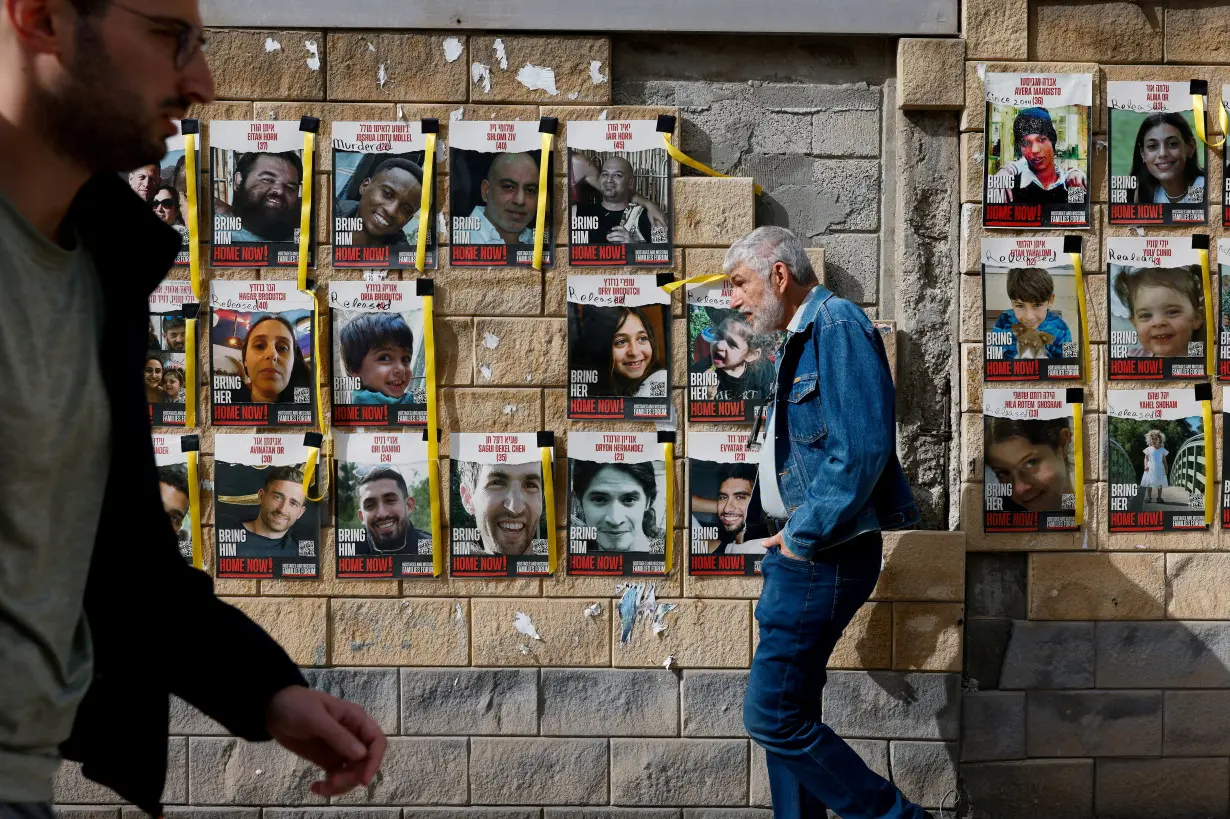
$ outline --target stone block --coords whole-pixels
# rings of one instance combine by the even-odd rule
[[[1160,756],[1162,744],[1162,695],[1160,691],[1031,691],[1027,693],[1026,714],[1027,753],[1031,757],[1143,756]]]
[[[1102,688],[1230,688],[1230,624],[1207,622],[1172,622],[1099,623],[1097,627],[1097,687]]]
[[[472,804],[535,805],[595,805],[607,801],[609,778],[608,740],[601,739],[525,738],[473,738],[471,742],[471,762],[470,800]]]
[[[964,39],[952,38],[900,38],[897,48],[898,107],[904,110],[925,109],[960,110],[965,105],[965,92],[963,75],[966,46]]]
[[[983,185],[985,150],[983,134],[979,132],[961,133],[961,199],[963,203],[981,203],[983,196]]]
[[[469,661],[469,630],[467,601],[448,599],[356,599],[334,598],[331,602],[332,659],[334,663],[358,666],[449,666],[466,665]]]
[[[1095,133],[1105,132],[1104,113],[1096,106],[1101,93],[1098,67],[1096,62],[978,62],[972,60],[965,62],[966,102],[960,125],[961,131],[979,131],[985,128],[985,91],[982,77],[988,71],[1011,73],[1088,73],[1093,75],[1093,110],[1091,114]]]
[[[811,238],[823,245],[825,252],[825,278],[821,281],[837,295],[864,306],[874,304],[878,299],[879,266],[880,258],[880,236],[874,233],[836,233]],[[878,201],[879,193],[874,193],[873,198]]]
[[[964,579],[966,558],[964,536],[961,532],[916,531],[884,532],[884,567],[872,596],[872,600],[889,601],[962,601],[965,595]]]
[[[474,383],[474,320],[469,318],[452,318],[440,317],[433,322],[436,338],[438,384],[446,385],[469,385]]]
[[[619,804],[657,806],[709,804],[714,805],[739,805],[748,799],[748,741],[742,740],[664,739],[612,739],[611,744],[611,800]]]
[[[674,673],[663,669],[627,671],[610,669],[545,669],[541,672],[542,736],[677,736],[679,732],[679,683]]]
[[[682,177],[675,180],[674,193],[675,243],[677,247],[694,246],[727,247],[754,228],[754,205],[753,180],[749,178]]]
[[[1213,817],[1226,815],[1230,804],[1230,760],[1223,758],[1186,758],[1180,759],[1100,759],[1096,762],[1096,786],[1095,797],[1099,816],[1108,819],[1142,819],[1161,816],[1186,817]]]
[[[1030,556],[1030,618],[1044,620],[1145,620],[1162,618],[1165,591],[1165,574],[1163,556],[1159,554],[1104,553],[1100,554],[1057,554],[1034,554]]]
[[[1043,0],[1030,5],[1030,59],[1062,61],[1077,53],[1092,62],[1107,63],[1161,63],[1163,58],[1163,3],[1133,2],[1126,0],[1111,0],[1093,4],[1074,3],[1067,0]]]
[[[1025,708],[1026,694],[1022,692],[981,691],[963,693],[963,717],[961,739],[961,757],[963,762],[977,762],[1025,758]]]
[[[1100,533],[1103,545],[1099,548],[1112,551],[1148,551],[1159,552],[1184,551],[1188,552],[1201,551],[1211,552],[1220,548],[1217,529],[1213,528],[1205,531],[1164,532]],[[1215,409],[1215,417],[1219,419],[1220,415]],[[1208,603],[1213,600],[1206,597],[1204,602]],[[1191,619],[1205,619],[1194,615]],[[1174,579],[1168,577],[1168,584]]]
[[[750,780],[749,801],[752,806],[771,806],[772,802],[770,785],[768,779],[765,749],[754,742],[750,742]],[[885,741],[884,758],[887,766],[887,745]]]
[[[275,743],[250,743],[237,738],[193,737],[188,740],[190,755],[189,801],[193,804],[220,805],[264,805],[279,806],[324,804],[326,800],[308,790],[310,783],[317,780],[320,772],[313,764],[301,759]]]
[[[536,318],[475,318],[474,341],[475,383],[480,386],[567,386],[567,368],[568,352],[566,319]]]
[[[440,414],[440,428],[448,430],[480,430],[484,432],[516,432],[542,429],[542,402],[540,389],[521,389],[445,388],[440,390],[439,410]],[[441,442],[440,451],[442,456],[447,455],[449,438],[447,437]]]
[[[994,690],[999,688],[1002,667],[1013,628],[1013,621],[1000,618],[967,619],[965,637],[963,674],[975,690]]]
[[[772,819],[773,815],[771,810],[752,808],[688,808],[683,810],[683,819]]]
[[[828,668],[857,669],[886,669],[892,667],[893,625],[892,605],[885,603],[868,603],[858,609],[836,644],[828,662]]]
[[[436,578],[425,578],[405,579],[402,584],[402,594],[407,597],[488,597],[511,596],[515,597],[536,596],[541,595],[542,581],[538,578],[500,578],[496,579],[476,578],[456,578],[443,576]]]
[[[327,632],[326,603],[325,599],[309,598],[263,597],[237,597],[224,600],[244,612],[267,632],[284,648],[295,663],[302,666],[321,666],[327,664]]]
[[[1088,819],[1094,815],[1094,760],[1037,760],[975,763],[962,766],[961,773],[974,817],[1011,817],[1015,819]]]
[[[399,729],[399,691],[397,670],[392,668],[371,669],[349,668],[329,668],[325,669],[307,669],[304,673],[310,686],[344,700],[358,704],[375,720],[386,734],[402,733]]]
[[[80,763],[64,760],[57,770],[53,783],[53,802],[60,804],[83,804],[97,806],[120,804],[123,800],[111,790],[85,777],[82,772]],[[162,794],[162,802],[169,804],[183,804],[189,802],[187,738],[173,737],[168,741],[166,782]]]
[[[221,808],[176,806],[166,806],[162,815],[163,819],[259,819],[261,811],[257,808]],[[123,819],[143,819],[150,816],[137,808],[125,806],[122,810]],[[285,809],[285,813],[310,813],[311,809],[303,811],[292,809]],[[322,814],[328,809],[318,809]]]
[[[1027,556],[1023,554],[970,554],[966,557],[965,574],[967,616],[972,617],[1004,617],[1014,619],[1025,619],[1027,606]]]
[[[121,813],[122,809],[118,806],[66,806],[54,805],[53,810],[53,816],[57,819],[121,819]],[[259,811],[256,811],[257,816],[250,817],[252,819],[259,819]],[[138,811],[142,815],[146,815]]]
[[[699,600],[679,600],[677,609],[667,614],[664,619],[667,629],[655,636],[647,620],[638,620],[627,645],[619,645],[620,624],[617,618],[611,620],[613,663],[616,667],[660,667],[669,656],[675,657],[671,668],[747,668],[750,662],[751,607],[747,601]],[[610,609],[617,610],[618,600],[610,600]]]
[[[1167,618],[1188,620],[1211,619],[1230,619],[1230,554],[1224,553],[1170,553],[1165,556],[1167,587]]]
[[[957,740],[960,711],[960,675],[943,673],[867,672],[829,671],[823,706],[823,719],[837,734],[873,738]]]
[[[169,703],[170,707],[169,733],[173,736],[178,735],[227,735],[228,731],[224,727],[189,704],[175,695],[171,695]]]
[[[1230,691],[1165,691],[1164,699],[1163,755],[1179,757],[1204,756],[1230,756]]]
[[[982,277],[962,276],[960,280],[960,315],[959,324],[961,341],[981,344],[984,337],[985,327],[983,281]]]
[[[209,45],[205,55],[213,76],[216,96],[223,99],[277,99],[324,100],[325,75],[321,65],[325,60],[325,39],[322,31],[292,30],[253,30],[228,28],[208,30]]]
[[[497,37],[482,35],[470,39],[471,76],[470,99],[480,102],[516,103],[570,103],[609,104],[611,100],[610,40],[606,37],[505,35]]]
[[[893,741],[889,745],[890,762],[893,774],[893,781],[911,801],[924,807],[936,808],[955,804],[957,791],[957,765],[958,747],[956,742]]]
[[[540,813],[538,809],[497,808],[407,808],[402,809],[402,819],[539,819]]]
[[[467,774],[467,738],[412,737],[390,737],[380,773],[367,789],[357,789],[343,796],[333,797],[333,804],[418,805],[460,805],[468,803]]]
[[[720,671],[684,670],[681,691],[682,734],[687,737],[742,737],[747,735],[743,726],[742,711],[747,689],[748,673],[743,671]]]
[[[401,673],[401,733],[408,735],[532,735],[538,732],[538,676],[533,670],[499,669],[403,669]]]
[[[366,807],[360,808],[348,807],[331,806],[322,808],[263,808],[263,815],[269,819],[400,819],[400,808],[390,807]]]
[[[1020,620],[1015,622],[1000,675],[999,689],[1041,689],[1092,688],[1094,684],[1095,644],[1093,622],[1062,623],[1054,622],[1036,622]]]
[[[463,102],[467,99],[468,65],[465,59],[466,36],[452,34],[397,33],[331,31],[328,36],[328,78],[331,100],[344,100],[406,102]],[[457,44],[461,47],[460,57],[449,58]]]
[[[472,604],[474,613],[473,632],[473,664],[479,666],[565,666],[588,667],[610,665],[610,630],[611,608],[604,603],[602,613],[595,617],[586,616],[584,611],[593,601],[580,599],[473,599]],[[535,640],[517,631],[513,624],[518,611],[528,615],[541,639]]]
[[[897,670],[916,671],[961,671],[963,606],[959,604],[935,603],[899,603],[893,603],[893,668]]]
[[[678,809],[666,808],[632,808],[610,807],[586,808],[554,808],[548,807],[543,809],[544,819],[680,819],[681,814]]]
[[[1009,59],[1022,60],[1028,58],[1029,30],[1028,0],[966,0],[962,5],[962,32],[966,41],[967,59]]]
[[[319,103],[263,101],[257,100],[253,105],[253,120],[297,121],[304,116],[314,116],[322,120],[318,135],[315,165],[317,171],[331,171],[333,154],[332,147],[332,126],[334,122],[375,121],[379,123],[398,120],[396,106],[391,103]],[[326,197],[333,190],[331,177],[325,189]],[[332,235],[328,232],[320,234],[322,238]]]
[[[868,109],[835,111],[825,110],[815,112],[812,116],[812,154],[821,157],[844,158],[874,158],[880,156],[880,110]]]
[[[539,315],[542,310],[542,273],[531,268],[518,267],[500,268],[476,268],[454,267],[445,264],[433,273],[436,286],[435,308],[437,315],[471,316],[476,315]],[[445,250],[442,258],[448,258]]]
[[[1165,23],[1165,47],[1166,63],[1222,64],[1230,63],[1230,44],[1215,35],[1230,23],[1230,8],[1222,4],[1211,4],[1194,0],[1176,0],[1167,5]]]

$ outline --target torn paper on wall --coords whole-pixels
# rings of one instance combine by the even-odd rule
[[[530,617],[524,613],[519,611],[515,613],[514,626],[518,632],[527,636],[532,639],[542,641]]]

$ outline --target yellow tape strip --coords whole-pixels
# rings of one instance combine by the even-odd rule
[[[434,225],[431,221],[430,216],[432,193],[434,186],[434,174],[437,134],[430,133],[425,135],[425,150],[423,168],[423,183],[420,204],[419,221],[415,265],[417,271],[423,272],[425,268],[428,232],[434,229]]]
[[[191,525],[192,566],[199,569],[203,568],[200,489],[198,469],[198,462],[199,452],[195,451],[186,452],[187,464]]]
[[[187,180],[187,225],[189,233],[189,252],[190,274],[192,289],[197,301],[201,301],[198,195],[198,175],[196,163],[197,134],[185,134],[185,167]]]
[[[1221,140],[1215,143],[1208,141],[1206,131],[1206,122],[1205,99],[1203,95],[1192,95],[1194,121],[1198,137],[1200,141],[1211,147],[1221,147],[1226,141],[1228,119],[1226,109],[1224,105],[1219,106],[1219,121],[1223,136]]]
[[[439,456],[436,359],[434,337],[434,296],[423,296],[423,315],[425,343],[425,375],[426,381],[428,470],[431,514],[431,530],[433,541],[433,576],[440,576],[444,570],[444,559],[440,502]]]
[[[553,575],[557,571],[558,559],[558,535],[556,530],[555,511],[555,497],[553,481],[553,447],[548,447],[540,447],[544,492],[544,498],[547,520],[549,558],[548,563],[548,572]]]
[[[720,273],[715,274],[705,274],[674,281],[661,286],[662,290],[668,293],[672,293],[676,290],[689,284],[702,284],[720,280],[727,278],[726,274]]]
[[[1075,499],[1075,516],[1076,526],[1084,525],[1085,502],[1084,483],[1084,439],[1083,416],[1083,404],[1079,403],[1072,404],[1073,414],[1075,461],[1075,479],[1074,483]]]
[[[1216,503],[1215,488],[1217,484],[1215,469],[1215,429],[1213,421],[1212,401],[1202,401],[1202,413],[1205,442],[1205,477],[1204,500],[1204,519],[1206,526],[1211,526],[1214,520]]]
[[[666,488],[665,499],[666,503],[665,532],[665,547],[664,551],[665,573],[669,574],[673,566],[674,515],[675,501],[674,469],[673,464],[675,443],[665,442],[663,446],[665,465],[665,480]]]
[[[300,227],[298,262],[298,289],[307,290],[307,275],[310,244],[314,153],[316,134],[305,130],[302,162],[303,166]]]
[[[323,496],[315,498],[311,496],[310,488],[317,468],[318,457],[320,453],[320,449],[316,447],[306,447],[307,455],[305,463],[303,482],[302,486],[309,501],[315,502],[320,500]]]
[[[673,144],[669,133],[662,133],[666,148],[671,157],[680,163],[713,177],[730,178],[728,174],[723,174],[685,154]],[[754,193],[758,196],[763,194],[763,188],[758,184],[754,183]]]
[[[187,352],[185,356],[186,405],[185,410],[185,427],[193,429],[196,425],[196,417],[198,397],[198,391],[196,334],[197,319],[190,319],[185,322],[185,348]]]
[[[1215,358],[1215,342],[1217,329],[1214,320],[1209,253],[1208,248],[1197,250],[1201,261],[1206,335],[1205,347],[1206,369],[1206,377],[1213,377],[1216,369]]]
[[[546,212],[550,194],[550,181],[548,175],[548,168],[553,144],[554,134],[547,132],[542,133],[537,209],[534,241],[533,268],[541,272],[546,225]]]
[[[1078,301],[1079,320],[1081,331],[1081,356],[1083,363],[1083,372],[1086,379],[1092,377],[1090,355],[1089,330],[1088,315],[1081,257],[1081,253],[1069,253],[1074,269],[1076,290]]]
[[[319,376],[321,364],[321,325],[323,321],[323,309],[320,304],[320,296],[316,293],[308,291],[313,300],[312,326],[313,330],[313,369],[316,374],[316,391],[318,423],[318,430],[322,436],[322,446],[319,450],[313,447],[308,447],[309,463],[305,466],[304,487],[305,494],[310,502],[320,502],[327,495],[330,475],[329,464],[332,449],[329,428],[326,420],[324,400],[325,392],[322,380]],[[320,483],[320,494],[313,498],[309,489],[318,454],[320,455],[322,479]]]

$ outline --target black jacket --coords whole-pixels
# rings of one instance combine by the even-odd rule
[[[105,300],[100,364],[111,410],[111,457],[84,603],[94,645],[94,678],[75,718],[71,737],[60,748],[66,758],[83,762],[83,775],[112,789],[152,815],[160,815],[167,762],[169,694],[178,695],[243,739],[268,740],[263,713],[273,694],[289,685],[307,685],[297,667],[275,642],[239,610],[216,599],[210,577],[185,563],[161,504],[141,369],[147,351],[149,295],[164,277],[180,248],[180,235],[160,222],[115,174],[92,177],[73,202],[69,217],[96,266]]]

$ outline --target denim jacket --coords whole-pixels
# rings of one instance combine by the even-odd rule
[[[772,408],[775,418],[775,456],[780,491],[788,516],[782,539],[789,550],[805,558],[868,531],[902,529],[918,523],[920,515],[896,454],[895,392],[882,338],[860,308],[817,285],[801,305],[797,329],[787,335],[779,360],[775,401]]]

